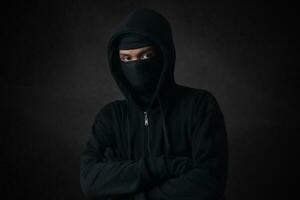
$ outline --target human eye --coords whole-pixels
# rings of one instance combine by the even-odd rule
[[[152,57],[153,53],[152,55],[152,52],[148,52],[144,54],[143,54],[141,58],[142,60],[146,59],[150,59],[148,58]]]
[[[121,61],[126,62],[131,61],[131,57],[129,56],[123,56],[122,58],[121,56]]]

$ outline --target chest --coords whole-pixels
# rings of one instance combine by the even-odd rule
[[[127,116],[127,112],[122,122],[120,133],[121,133],[120,138],[117,145],[127,157],[130,152],[132,159],[138,159],[147,156],[153,157],[168,153],[173,155],[182,156],[191,156],[190,134],[192,130],[191,118],[192,116],[192,111],[186,107],[176,106],[178,107],[170,107],[162,111],[161,109],[151,112],[131,111]]]

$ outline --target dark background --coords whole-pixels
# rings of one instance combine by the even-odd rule
[[[216,96],[223,111],[228,131],[230,153],[228,183],[226,193],[228,200],[252,200],[281,199],[288,199],[287,189],[292,184],[288,179],[293,175],[288,162],[295,159],[290,153],[295,146],[290,145],[290,135],[298,134],[297,125],[299,107],[296,96],[299,91],[297,80],[299,76],[296,72],[297,66],[293,60],[296,55],[297,22],[295,6],[290,4],[264,4],[257,2],[240,3],[236,1],[136,1],[77,1],[26,1],[1,5],[2,46],[1,81],[1,153],[1,195],[11,195],[5,199],[20,197],[29,197],[33,199],[84,199],[79,186],[79,155],[86,141],[96,113],[108,102],[123,98],[109,71],[106,56],[106,44],[116,25],[133,9],[141,7],[150,7],[160,12],[169,20],[172,27],[177,56],[175,71],[176,82],[180,84],[209,90]]]

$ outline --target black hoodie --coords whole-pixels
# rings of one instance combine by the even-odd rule
[[[176,56],[170,24],[162,15],[151,9],[143,8],[130,13],[115,30],[108,43],[108,59],[110,71],[119,88],[126,98],[122,100],[115,100],[102,107],[97,114],[93,123],[90,137],[81,155],[80,168],[80,182],[83,193],[91,199],[164,199],[219,200],[225,200],[225,191],[227,176],[228,153],[227,136],[223,114],[216,99],[211,92],[204,89],[197,89],[177,84],[174,80],[174,69]],[[145,111],[137,102],[135,94],[129,90],[120,71],[119,64],[118,41],[124,33],[138,33],[154,41],[160,48],[163,53],[164,63],[162,73],[151,102]]]

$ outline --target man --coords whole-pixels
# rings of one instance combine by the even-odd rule
[[[227,175],[227,163],[228,157],[227,136],[223,114],[215,97],[207,90],[193,88],[177,84],[174,79],[175,53],[170,24],[162,15],[151,9],[143,8],[130,13],[117,28],[108,43],[108,58],[110,71],[118,86],[126,98],[122,100],[115,100],[102,107],[96,116],[92,127],[91,136],[81,156],[80,180],[82,190],[86,196],[95,199],[161,199],[172,200],[176,199],[207,200],[224,200]]]

